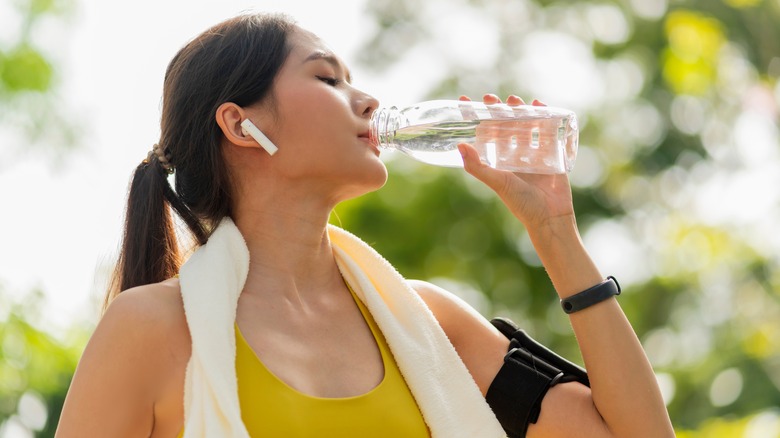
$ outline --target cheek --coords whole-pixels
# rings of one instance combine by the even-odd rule
[[[350,150],[347,146],[350,138],[348,132],[343,123],[339,123],[326,108],[321,111],[311,111],[308,117],[297,122],[295,126],[288,137],[292,147],[299,153],[310,155],[312,160],[319,161],[324,165],[333,160],[342,160],[346,158],[344,154]]]
[[[343,113],[346,105],[340,98],[316,88],[312,93],[302,89],[287,93],[279,107],[279,120],[277,127],[284,138],[293,147],[306,146],[300,143],[318,143],[332,139],[332,135],[345,132],[348,127],[344,125],[342,118],[338,115]]]

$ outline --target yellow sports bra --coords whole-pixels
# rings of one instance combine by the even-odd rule
[[[403,437],[413,438],[422,437],[429,438],[430,434],[417,405],[407,385],[400,372],[384,337],[370,314],[359,299],[352,293],[354,299],[374,336],[382,356],[384,368],[384,378],[376,387],[363,395],[341,398],[323,398],[306,395],[290,387],[268,370],[251,349],[236,324],[236,367],[241,415],[250,437],[367,437],[378,438]]]

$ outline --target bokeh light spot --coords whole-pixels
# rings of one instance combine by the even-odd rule
[[[734,367],[723,371],[716,376],[711,385],[709,393],[710,399],[713,406],[720,407],[727,406],[735,402],[739,397],[743,388],[743,377],[740,371]]]

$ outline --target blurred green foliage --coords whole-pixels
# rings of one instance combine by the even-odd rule
[[[56,338],[44,330],[38,314],[43,305],[40,291],[29,292],[24,300],[12,300],[18,293],[11,294],[0,285],[0,436],[27,436],[50,437],[54,435],[60,411],[78,359],[86,339],[85,332],[59,333]],[[14,17],[3,17],[4,23],[18,25],[17,39],[0,41],[0,128],[5,138],[25,138],[24,145],[42,141],[51,155],[57,156],[75,143],[74,126],[56,111],[57,94],[56,71],[50,57],[36,43],[34,36],[40,22],[51,16],[60,16],[68,11],[69,3],[62,0],[17,0],[13,4]],[[11,162],[12,142],[7,141],[2,144],[3,163]],[[43,130],[44,120],[48,128]]]
[[[54,435],[65,396],[86,338],[86,332],[73,330],[69,333],[59,333],[59,339],[41,329],[38,314],[42,306],[43,295],[40,291],[29,294],[23,302],[11,302],[5,291],[0,288],[0,309],[4,312],[0,316],[0,407],[0,430],[13,436],[9,429],[17,432],[24,430],[33,432],[40,437],[50,437]]]
[[[406,57],[418,47],[442,66],[425,98],[451,98],[461,94],[513,93],[576,109],[582,121],[580,156],[571,177],[582,237],[604,270],[620,279],[626,292],[619,298],[656,368],[679,437],[780,437],[780,269],[780,241],[775,235],[780,213],[780,197],[773,178],[780,167],[777,139],[780,92],[780,0],[609,0],[570,2],[543,0],[375,0],[366,5],[377,26],[362,50],[361,63],[378,74],[396,66],[415,67]],[[338,206],[333,221],[358,234],[385,255],[407,277],[431,280],[464,297],[486,316],[505,315],[515,319],[539,339],[570,358],[579,360],[576,343],[547,277],[521,227],[488,190],[457,169],[436,168],[415,163],[410,158],[391,153],[388,160],[391,177],[384,189]],[[25,304],[13,303],[0,292],[0,432],[15,427],[35,431],[36,436],[51,436],[84,335],[51,337],[36,320],[36,294]],[[68,2],[55,0],[16,0],[21,38],[0,49],[0,127],[21,120],[10,112],[26,114],[22,124],[29,139],[39,138],[45,100],[56,97],[57,67],[31,38],[40,18],[68,10]],[[462,53],[472,31],[490,35],[486,45],[466,48],[470,57],[480,55],[480,62],[463,62]],[[547,61],[572,67],[545,72],[540,53],[552,56]],[[538,81],[546,72],[557,82],[554,89]],[[479,52],[489,52],[497,46],[501,48],[492,58]],[[59,140],[72,138],[63,127]]]
[[[48,16],[60,16],[68,12],[72,6],[69,0],[13,0],[13,8],[14,16],[7,20],[6,24],[18,24],[18,36],[13,40],[0,45],[0,102],[7,103],[21,97],[28,92],[52,93],[52,82],[54,75],[53,67],[49,59],[36,44],[34,36],[40,22]]]
[[[626,293],[619,299],[640,337],[657,372],[673,422],[681,437],[780,437],[780,241],[775,236],[780,210],[776,176],[780,170],[778,119],[780,100],[780,2],[765,0],[603,0],[599,1],[463,0],[377,0],[367,5],[378,25],[363,47],[361,61],[379,75],[387,70],[416,69],[414,50],[422,50],[438,64],[430,93],[419,100],[496,93],[503,97],[511,93],[575,109],[581,118],[580,157],[571,176],[581,234],[602,268],[622,281]],[[522,228],[488,192],[460,170],[429,167],[397,153],[389,158],[390,180],[382,190],[340,206],[333,221],[362,236],[408,277],[427,279],[443,285],[471,302],[486,316],[509,315],[526,327],[533,335],[569,357],[579,359],[576,343],[550,284]],[[491,57],[479,52],[490,52],[489,42],[500,43],[500,52]],[[539,82],[540,72],[552,77],[553,84]],[[462,51],[481,62],[462,62]],[[420,79],[431,80],[431,74],[420,68]],[[383,102],[388,105],[404,105],[412,102]],[[572,59],[555,59],[560,53]]]
[[[0,40],[0,135],[17,141],[6,142],[3,146],[3,153],[11,163],[12,154],[23,154],[38,151],[44,152],[43,156],[57,163],[70,151],[77,146],[81,123],[64,109],[59,93],[59,79],[55,66],[58,54],[41,39],[40,34],[57,32],[56,26],[64,26],[73,7],[72,0],[14,0],[3,10],[10,12],[11,16],[3,17],[4,24],[15,31],[12,38]],[[47,21],[48,17],[57,19]]]
[[[14,92],[27,91],[36,91],[41,92],[46,91],[50,87],[52,76],[52,67],[44,57],[35,49],[26,45],[21,45],[14,48],[0,58],[0,80],[5,88]]]

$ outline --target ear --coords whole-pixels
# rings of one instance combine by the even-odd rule
[[[236,104],[231,102],[227,102],[220,105],[216,111],[215,115],[217,123],[228,141],[239,147],[248,147],[255,148],[259,147],[258,143],[241,127],[241,122],[248,117],[244,109]]]

